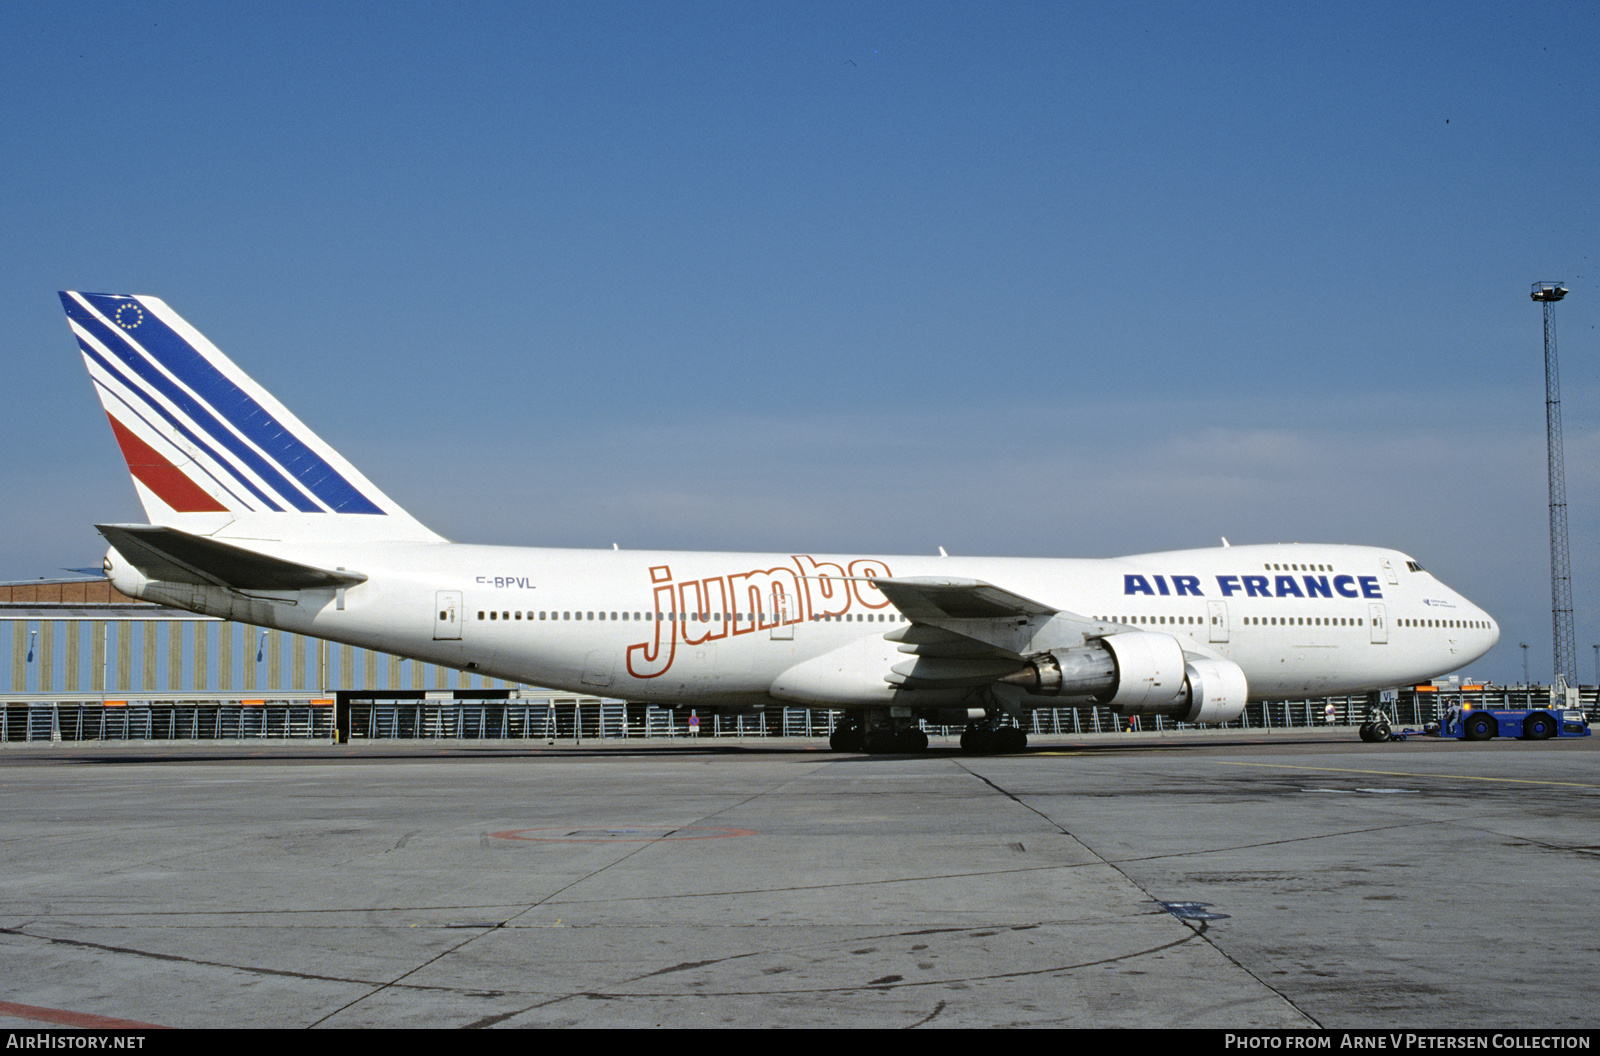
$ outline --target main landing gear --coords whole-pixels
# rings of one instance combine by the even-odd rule
[[[830,748],[835,751],[864,752],[871,754],[913,754],[925,752],[929,743],[926,733],[913,723],[902,720],[865,726],[860,720],[850,719],[840,722],[830,736]]]
[[[992,724],[974,724],[968,726],[961,736],[960,742],[963,751],[972,754],[988,754],[1017,752],[1025,750],[1027,745],[1026,733],[1018,727]]]
[[[841,721],[830,736],[829,743],[832,751],[874,754],[918,754],[926,751],[929,744],[927,734],[912,721],[896,720],[865,723],[861,719],[849,718]],[[1025,751],[1028,738],[1023,729],[990,721],[968,725],[960,738],[961,749],[968,754],[1001,754]]]

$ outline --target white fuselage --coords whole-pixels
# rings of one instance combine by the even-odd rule
[[[351,569],[369,577],[358,586],[243,598],[211,587],[157,593],[124,563],[111,574],[119,589],[216,615],[277,627],[534,685],[663,704],[762,705],[795,698],[773,694],[775,679],[797,665],[859,642],[873,671],[905,658],[882,636],[907,622],[867,578],[952,577],[980,580],[1103,625],[1171,634],[1189,651],[1234,661],[1245,672],[1251,700],[1343,694],[1423,681],[1458,668],[1488,652],[1500,633],[1493,618],[1394,550],[1356,546],[1297,544],[1240,546],[1101,559],[1040,559],[566,550],[417,542],[261,543],[260,551],[318,567]],[[849,700],[794,701],[866,706],[917,702],[873,677]]]
[[[1261,545],[1090,560],[555,550],[450,544],[407,513],[158,297],[62,290],[62,305],[149,520],[147,525],[100,525],[113,546],[105,567],[119,591],[191,610],[334,640],[522,683],[663,704],[744,707],[774,703],[891,710],[866,717],[898,736],[919,708],[974,712],[992,731],[998,714],[1049,701],[1102,702],[1125,714],[1170,714],[1191,722],[1230,722],[1250,700],[1353,693],[1429,679],[1482,656],[1499,636],[1493,620],[1398,552],[1358,546]]]

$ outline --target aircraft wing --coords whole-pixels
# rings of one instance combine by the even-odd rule
[[[899,611],[913,621],[924,619],[1005,619],[1055,615],[1059,610],[980,580],[948,578],[914,577],[910,578],[873,578],[868,581],[889,599]]]
[[[980,580],[935,577],[871,578],[871,583],[911,622],[884,636],[900,644],[899,651],[910,654],[905,662],[893,665],[887,681],[907,689],[985,685],[1024,667],[1024,657],[1044,646],[1080,644],[1088,634],[1101,630],[1100,624]]]
[[[367,576],[352,572],[321,569],[274,557],[168,527],[149,525],[96,525],[97,529],[127,561],[149,579],[215,585],[244,590],[291,590],[351,586],[366,581]]]

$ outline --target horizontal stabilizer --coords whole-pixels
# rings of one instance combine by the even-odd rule
[[[239,590],[291,590],[353,586],[366,580],[366,575],[345,571],[332,571],[299,564],[168,527],[149,525],[96,525],[98,530],[126,560],[151,580],[218,585]]]

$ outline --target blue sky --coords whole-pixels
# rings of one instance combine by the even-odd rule
[[[61,287],[162,296],[421,520],[457,540],[551,545],[1093,556],[1267,540],[1366,542],[1403,548],[1500,618],[1503,644],[1469,673],[1519,681],[1525,640],[1534,677],[1548,677],[1550,631],[1541,330],[1529,283],[1565,279],[1573,293],[1559,308],[1568,486],[1581,676],[1593,682],[1600,572],[1595,172],[1600,171],[1600,9],[1592,4],[493,4],[10,3],[0,7],[1,306],[14,321],[0,408],[5,448],[0,579],[27,579],[99,561],[94,522],[143,519],[54,297]]]

